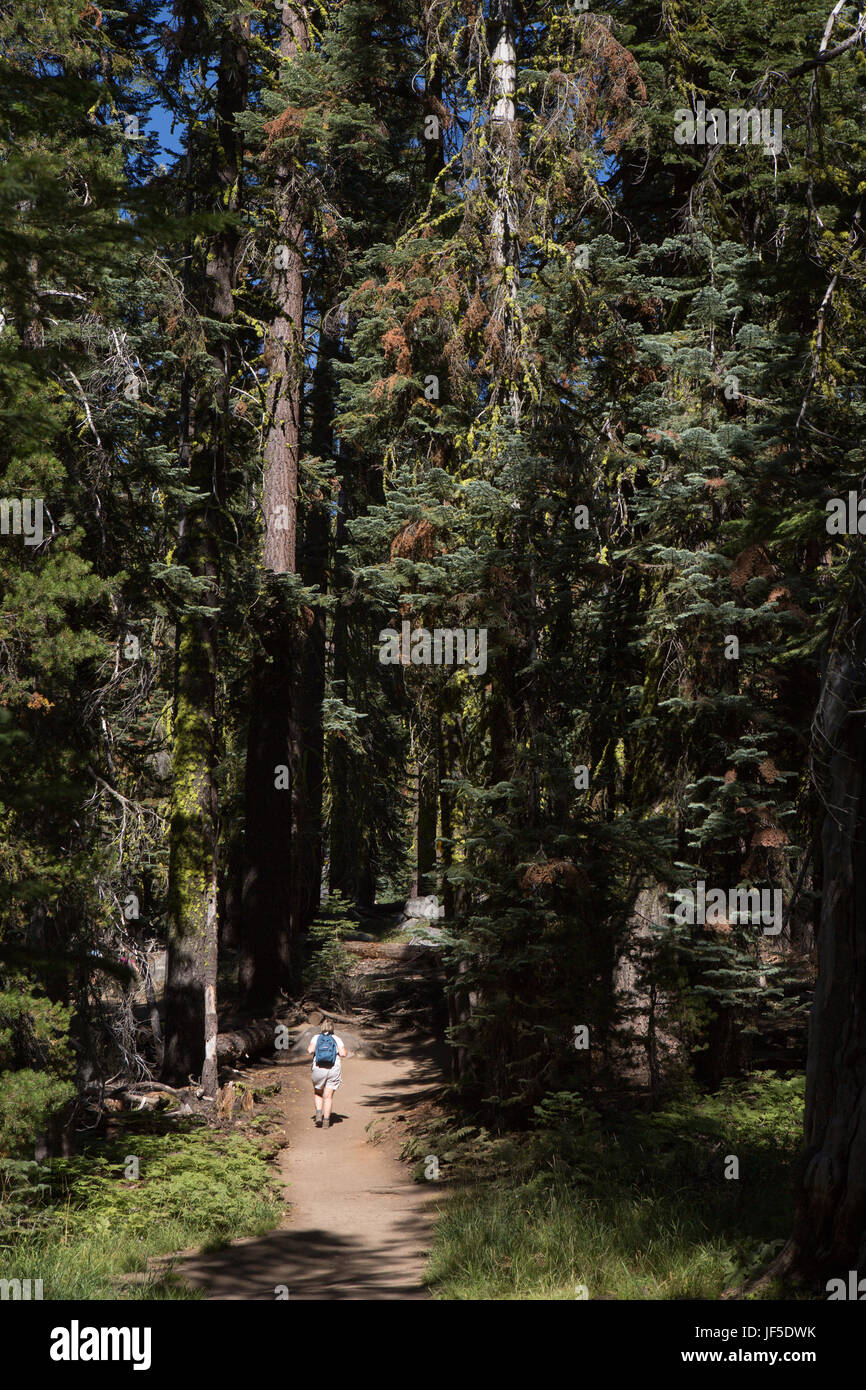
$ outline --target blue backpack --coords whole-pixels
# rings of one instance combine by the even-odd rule
[[[314,1057],[314,1065],[324,1069],[332,1067],[337,1057],[337,1045],[333,1034],[320,1034],[316,1046]]]

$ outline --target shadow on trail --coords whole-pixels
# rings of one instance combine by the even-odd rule
[[[412,1111],[423,1102],[429,1101],[433,1092],[443,1088],[442,1064],[432,1054],[421,1058],[413,1057],[413,1066],[402,1075],[380,1085],[359,1102],[362,1106],[390,1114]]]
[[[425,1300],[430,1297],[424,1286],[407,1284],[406,1278],[394,1278],[393,1265],[398,1266],[407,1246],[424,1242],[429,1230],[424,1218],[408,1217],[395,1225],[393,1238],[382,1241],[374,1252],[360,1242],[319,1229],[282,1229],[253,1240],[236,1242],[222,1250],[206,1252],[185,1261],[181,1276],[194,1286],[207,1288],[211,1300],[275,1301],[287,1288],[289,1300],[381,1300],[396,1299]]]

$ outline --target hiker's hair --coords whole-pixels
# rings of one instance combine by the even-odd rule
[[[319,1028],[320,1033],[327,1034],[333,1034],[334,1030],[333,1022],[328,1018],[323,1018]]]

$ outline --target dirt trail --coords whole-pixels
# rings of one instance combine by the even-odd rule
[[[362,1033],[337,1023],[337,1032],[344,1037],[350,1054],[343,1063],[343,1081],[336,1094],[330,1130],[315,1128],[309,1057],[289,1052],[286,1062],[254,1070],[257,1083],[274,1078],[282,1081],[281,1101],[289,1146],[279,1154],[279,1168],[291,1209],[279,1228],[266,1236],[239,1240],[222,1250],[185,1257],[173,1264],[175,1272],[193,1286],[207,1289],[211,1299],[274,1300],[277,1286],[287,1286],[290,1299],[424,1299],[429,1296],[421,1283],[438,1199],[435,1183],[416,1183],[399,1156],[401,1124],[397,1121],[443,1082],[435,1048],[380,1025],[364,1026]],[[372,1120],[385,1137],[374,1143],[365,1130]]]

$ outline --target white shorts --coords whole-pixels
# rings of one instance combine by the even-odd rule
[[[312,1080],[315,1091],[320,1094],[326,1087],[335,1091],[341,1083],[341,1069],[338,1058],[333,1067],[325,1069],[312,1065]]]

